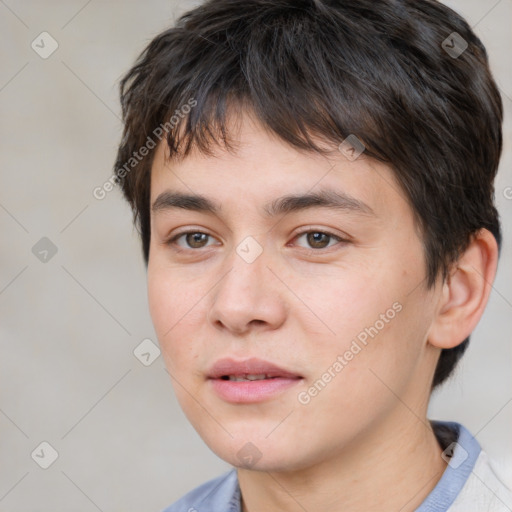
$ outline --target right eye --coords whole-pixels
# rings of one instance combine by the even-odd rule
[[[200,249],[207,246],[204,242],[212,235],[203,232],[197,231],[186,231],[177,234],[165,242],[166,245],[172,246],[176,246],[182,249],[189,250]],[[185,241],[188,246],[183,246],[177,243],[183,236]]]

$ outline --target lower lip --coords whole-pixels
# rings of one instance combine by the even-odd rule
[[[279,393],[296,385],[302,378],[273,378],[253,381],[234,381],[219,379],[209,379],[213,389],[223,400],[234,403],[250,403],[263,401],[270,398]]]

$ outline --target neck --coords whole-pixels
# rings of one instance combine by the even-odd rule
[[[440,479],[447,465],[441,457],[442,451],[427,419],[422,421],[401,405],[394,413],[395,418],[389,418],[376,429],[361,434],[350,445],[314,466],[299,471],[289,472],[256,471],[241,469],[237,471],[242,497],[242,512],[254,512],[262,510],[269,512],[299,512],[319,510],[361,512],[376,511],[382,512],[390,510],[405,512],[412,512],[421,504]]]

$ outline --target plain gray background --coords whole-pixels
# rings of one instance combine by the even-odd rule
[[[0,227],[2,239],[0,270],[1,351],[0,368],[0,511],[105,512],[159,511],[190,489],[230,468],[204,445],[179,408],[161,357],[145,367],[132,351],[145,339],[156,341],[147,307],[146,278],[137,232],[132,228],[130,211],[117,188],[100,201],[91,192],[109,178],[121,132],[117,82],[148,42],[194,3],[163,0],[139,1],[28,1],[0,0],[0,37],[2,41],[2,65],[0,69],[1,147]],[[445,2],[465,16],[486,45],[505,106],[504,151],[495,190],[505,237],[498,273],[489,304],[455,378],[432,397],[429,418],[459,421],[469,428],[493,459],[502,477],[511,485],[512,417],[511,353],[512,303],[511,269],[512,181],[512,69],[509,62],[512,49],[512,0],[456,0]],[[59,456],[47,470],[39,466],[51,460],[51,450],[41,442],[49,442]],[[59,47],[45,60],[39,54],[51,49],[52,40],[40,33],[47,31]],[[43,253],[46,236],[58,251]],[[35,39],[39,53],[30,47]]]

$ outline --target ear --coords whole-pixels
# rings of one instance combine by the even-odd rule
[[[486,229],[482,229],[472,237],[470,245],[453,266],[453,269],[443,284],[436,315],[429,330],[428,341],[433,346],[444,349],[452,348],[458,345],[468,337],[477,325],[482,315],[488,300],[496,272],[498,256],[498,248],[494,236]]]

